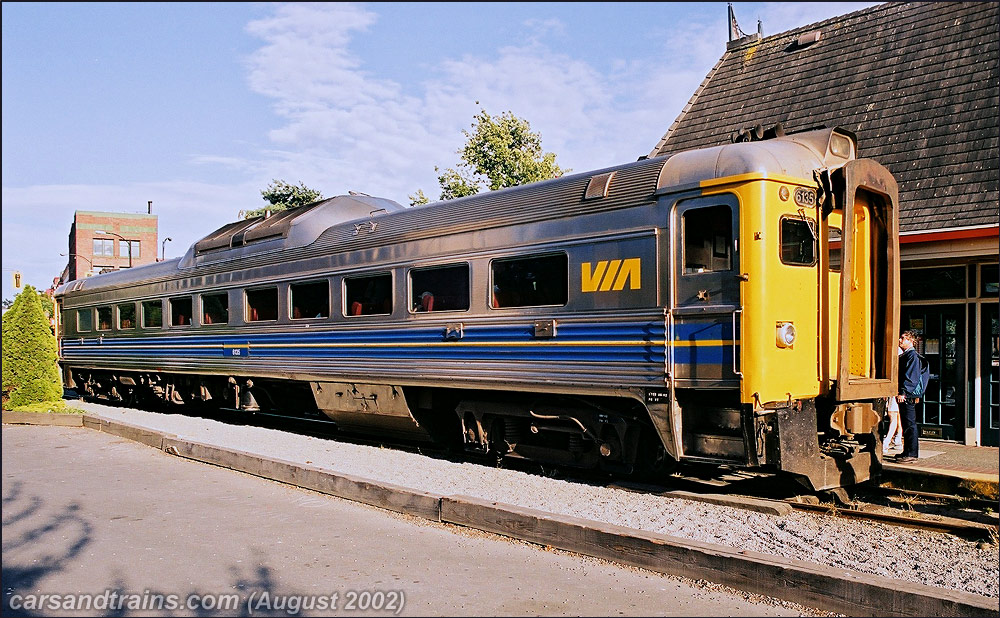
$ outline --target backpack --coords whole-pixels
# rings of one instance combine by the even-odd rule
[[[917,385],[914,392],[914,396],[918,398],[922,398],[926,392],[930,377],[930,367],[929,363],[923,355],[915,352],[917,359],[919,370],[919,377]]]

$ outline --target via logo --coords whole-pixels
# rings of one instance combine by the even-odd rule
[[[630,290],[638,290],[641,286],[641,258],[629,258],[623,260],[619,259],[598,261],[592,270],[590,262],[581,263],[582,292],[602,292],[623,290],[628,282]]]

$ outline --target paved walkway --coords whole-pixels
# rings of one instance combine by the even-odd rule
[[[37,616],[92,615],[135,616],[447,615],[554,615],[767,616],[819,614],[797,606],[695,582],[410,517],[173,456],[111,434],[68,427],[4,426],[2,430],[3,495],[2,616]],[[89,610],[71,612],[69,604],[98,603]]]
[[[905,475],[911,477],[921,477],[930,484],[936,481],[957,483],[961,487],[963,483],[967,486],[974,484],[986,487],[985,494],[996,499],[998,482],[1000,482],[1000,449],[993,447],[971,446],[944,441],[921,439],[919,445],[920,456],[918,461],[908,464],[895,464],[887,457],[884,462],[886,478],[892,480],[894,476]],[[977,493],[984,493],[981,488]]]

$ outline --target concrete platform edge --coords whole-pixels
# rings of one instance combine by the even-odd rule
[[[338,474],[315,467],[191,441],[169,434],[87,414],[73,416],[81,419],[77,426],[99,430],[161,449],[167,453],[231,469],[425,519],[458,525],[667,574],[715,582],[753,593],[770,596],[825,610],[854,615],[940,616],[977,616],[996,614],[1000,608],[996,599],[959,591],[913,583],[720,546],[462,496],[444,496]],[[3,412],[3,423],[18,423],[8,420],[8,411]],[[55,424],[39,418],[35,425]]]
[[[852,571],[652,533],[463,496],[449,496],[442,499],[442,521],[478,529],[667,574],[712,581],[743,590],[850,615],[946,616],[978,616],[998,610],[998,602],[988,597],[859,573]]]
[[[170,436],[163,439],[163,450],[168,453],[195,460],[220,466],[377,507],[434,521],[440,521],[440,495],[387,484],[381,484],[328,471],[317,467],[265,457],[246,452],[189,441],[175,436]]]
[[[83,425],[85,415],[79,414],[43,413],[11,411],[5,410],[2,413],[2,424],[9,424],[39,425],[50,426],[63,426],[78,427]]]

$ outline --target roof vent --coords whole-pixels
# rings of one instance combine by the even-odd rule
[[[616,172],[611,172],[592,177],[588,183],[584,198],[586,200],[603,198],[607,196],[610,182]]]
[[[801,48],[811,45],[817,42],[821,39],[822,33],[820,30],[816,30],[800,35],[796,42],[796,47]]]

